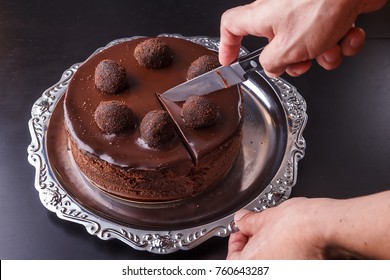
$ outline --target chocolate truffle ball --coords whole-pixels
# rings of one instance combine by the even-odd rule
[[[173,125],[168,113],[163,110],[153,110],[146,114],[141,123],[140,128],[140,133],[143,140],[147,143],[149,147],[156,148],[160,147],[169,141],[173,138],[175,134]]]
[[[162,68],[171,64],[173,59],[173,52],[171,48],[164,42],[158,38],[151,38],[144,41],[137,45],[134,51],[134,55],[137,60],[139,64],[149,69],[158,69]]]
[[[126,71],[124,67],[116,62],[110,59],[106,59],[101,61],[97,66],[95,70],[95,76],[94,74],[95,84],[96,88],[105,93],[112,94],[117,93],[127,85],[126,75]]]
[[[200,128],[209,126],[214,125],[216,121],[218,116],[218,111],[217,107],[213,101],[205,97],[201,96],[192,96],[187,99],[183,105],[181,113],[183,119],[188,126],[192,128]]]
[[[133,127],[135,122],[133,114],[131,109],[125,104],[119,101],[102,101],[97,108],[94,113],[94,117],[96,122],[100,129],[109,134],[113,133],[117,133]]]
[[[216,56],[208,55],[204,55],[192,62],[187,72],[187,79],[190,79],[194,78],[220,66],[220,64],[217,57]]]

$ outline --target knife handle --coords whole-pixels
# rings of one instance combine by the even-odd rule
[[[238,64],[242,67],[245,72],[247,72],[255,69],[261,67],[259,60],[260,53],[262,52],[263,48],[261,48],[252,52],[241,57],[237,60]]]

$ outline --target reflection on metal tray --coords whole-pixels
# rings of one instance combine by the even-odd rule
[[[270,79],[259,70],[251,73],[249,79],[241,85],[244,95],[245,112],[242,148],[238,159],[226,178],[220,183],[201,194],[187,199],[164,203],[150,204],[134,203],[108,195],[89,183],[74,164],[67,145],[67,138],[64,127],[62,100],[68,84],[80,64],[76,64],[65,71],[60,81],[46,91],[34,104],[29,125],[32,141],[28,148],[28,160],[36,168],[35,185],[42,203],[47,209],[56,213],[59,218],[84,225],[89,233],[95,235],[104,240],[118,239],[138,250],[143,250],[163,254],[193,248],[214,236],[227,236],[236,230],[233,220],[234,213],[242,208],[258,211],[274,206],[288,198],[297,178],[297,163],[304,155],[306,145],[302,133],[307,120],[305,101],[295,88],[281,79]],[[179,35],[162,34],[161,36],[173,36],[190,40],[217,51],[219,40],[206,37],[183,37]],[[113,41],[104,48],[136,37],[132,37]],[[240,54],[245,54],[246,50],[242,49]]]

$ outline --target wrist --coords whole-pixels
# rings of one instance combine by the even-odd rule
[[[303,248],[312,248],[311,255],[305,256],[311,259],[325,259],[329,258],[328,254],[331,247],[336,247],[337,241],[335,238],[337,228],[333,225],[335,224],[334,217],[334,208],[337,207],[337,200],[327,198],[296,198],[296,202],[300,199],[300,203],[293,203],[294,198],[285,202],[286,203],[291,202],[291,205],[298,205],[298,209],[294,209],[294,218],[298,219],[296,223],[296,226],[298,237],[296,242],[300,243]]]
[[[349,208],[347,200],[343,200],[327,198],[318,198],[309,200],[311,210],[307,216],[307,229],[308,235],[317,249],[322,258],[327,259],[341,259],[362,258],[346,246],[345,238],[347,230],[345,229],[348,215],[347,213]]]
[[[353,228],[355,227],[354,219],[354,215],[353,213],[355,208],[351,199],[324,199],[324,205],[322,206],[324,211],[322,219],[323,220],[322,225],[319,226],[322,232],[322,254],[325,259],[361,259],[366,257],[358,253],[354,245],[357,234]]]

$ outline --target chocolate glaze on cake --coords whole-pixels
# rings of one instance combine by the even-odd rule
[[[183,106],[184,102],[173,102],[164,98],[160,98],[165,107],[172,117],[184,138],[186,146],[188,147],[194,160],[197,161],[220,146],[223,141],[222,139],[230,139],[239,133],[240,129],[242,111],[240,94],[237,94],[237,88],[234,89],[217,91],[209,94],[205,97],[213,101],[218,107],[218,117],[213,125],[196,129],[188,126],[182,116]]]
[[[86,177],[98,187],[110,193],[127,199],[145,201],[164,201],[182,198],[199,193],[220,180],[229,169],[237,156],[241,143],[241,117],[242,111],[241,96],[238,86],[209,94],[205,96],[217,106],[219,116],[213,125],[196,129],[187,126],[181,115],[183,102],[176,103],[158,98],[159,94],[187,80],[187,71],[193,61],[204,55],[214,55],[212,51],[186,40],[162,36],[160,40],[169,47],[173,54],[171,64],[158,69],[149,69],[139,64],[134,54],[136,47],[147,39],[141,38],[124,42],[110,47],[96,54],[80,66],[69,84],[64,103],[65,124],[69,137],[70,146],[75,162]],[[104,132],[95,121],[95,113],[101,102],[114,102],[120,102],[131,109],[135,122],[132,128],[113,133]],[[124,88],[118,94],[106,94],[96,88],[94,74],[98,63],[108,59],[112,60],[123,66],[126,72],[126,83],[132,85]],[[140,123],[148,113],[155,110],[167,110],[176,129],[168,131],[170,135],[162,143],[149,145],[140,132]]]

